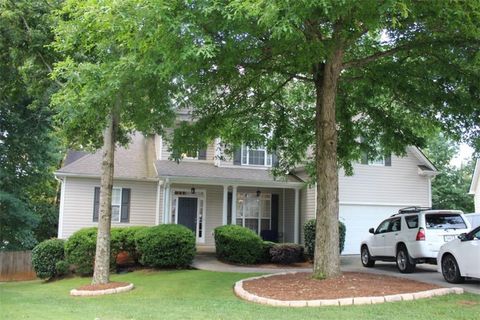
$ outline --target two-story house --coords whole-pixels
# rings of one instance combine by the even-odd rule
[[[235,224],[248,227],[269,240],[301,243],[303,239],[303,223],[316,215],[316,196],[315,187],[310,188],[306,185],[307,175],[301,167],[284,178],[274,178],[269,171],[276,158],[265,149],[240,148],[232,157],[222,156],[222,148],[218,139],[210,144],[207,149],[185,158],[179,163],[169,160],[169,149],[165,139],[158,135],[146,137],[138,133],[133,135],[131,144],[126,148],[116,148],[114,182],[112,202],[112,226],[153,225],[172,223],[185,225],[195,233],[198,246],[205,250],[214,248],[213,230],[220,225]],[[358,254],[360,241],[370,228],[402,207],[411,206],[429,206],[431,201],[430,183],[437,170],[431,163],[416,147],[409,147],[405,157],[389,157],[372,163],[354,164],[354,176],[345,176],[341,171],[339,180],[340,219],[346,224],[347,230],[344,254]],[[74,152],[69,154],[64,166],[54,174],[62,181],[58,234],[58,238],[66,238],[79,229],[97,225],[101,168],[101,151],[91,154]]]

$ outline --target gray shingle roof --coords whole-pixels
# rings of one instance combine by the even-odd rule
[[[187,177],[202,178],[221,179],[245,181],[268,181],[275,182],[303,182],[290,174],[286,178],[279,177],[275,178],[269,170],[256,169],[241,167],[218,167],[211,163],[191,162],[184,161],[179,163],[166,160],[158,160],[155,164],[157,171],[159,177]]]
[[[126,148],[122,147],[117,148],[115,153],[114,174],[114,178],[143,179],[156,178],[155,170],[153,165],[154,161],[154,148],[152,139],[145,137],[139,133],[131,135],[131,142]],[[59,169],[56,173],[59,176],[67,174],[83,175],[88,176],[101,176],[102,151],[99,150],[94,153],[90,153],[81,157]]]

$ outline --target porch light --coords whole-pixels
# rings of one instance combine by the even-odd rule
[[[259,190],[256,191],[256,196],[259,197],[261,193],[261,191]]]
[[[191,194],[195,194],[195,189],[193,186],[191,189]]]

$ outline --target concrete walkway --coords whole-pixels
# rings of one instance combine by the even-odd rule
[[[395,263],[377,262],[375,268],[364,268],[361,264],[359,255],[350,255],[346,256],[341,256],[341,267],[342,271],[351,272],[366,272],[376,274],[386,275],[399,277],[437,285],[443,287],[461,287],[467,292],[480,294],[480,280],[467,280],[462,284],[450,284],[446,282],[441,274],[436,271],[436,266],[424,264],[418,265],[414,273],[410,274],[401,274],[397,269]],[[221,272],[250,273],[265,273],[296,272],[311,272],[312,268],[266,268],[241,266],[226,264],[218,261],[213,253],[201,253],[196,256],[192,265],[196,269]]]

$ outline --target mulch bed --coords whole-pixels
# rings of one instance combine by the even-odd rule
[[[253,280],[243,282],[243,288],[247,291],[258,296],[279,300],[305,300],[332,299],[357,297],[380,296],[424,291],[439,288],[438,286],[428,284],[402,278],[364,273],[346,272],[339,277],[325,280],[312,279],[312,273],[296,273],[279,275]]]
[[[311,262],[302,262],[285,265],[286,264],[275,264],[271,263],[265,264],[238,264],[222,261],[223,263],[232,265],[236,266],[254,268],[285,269],[290,269],[305,268],[305,269],[309,268],[313,268],[313,263]]]
[[[121,287],[124,287],[130,284],[126,282],[110,282],[106,284],[92,285],[91,284],[82,286],[75,289],[79,290],[96,291],[100,290],[113,289]]]

